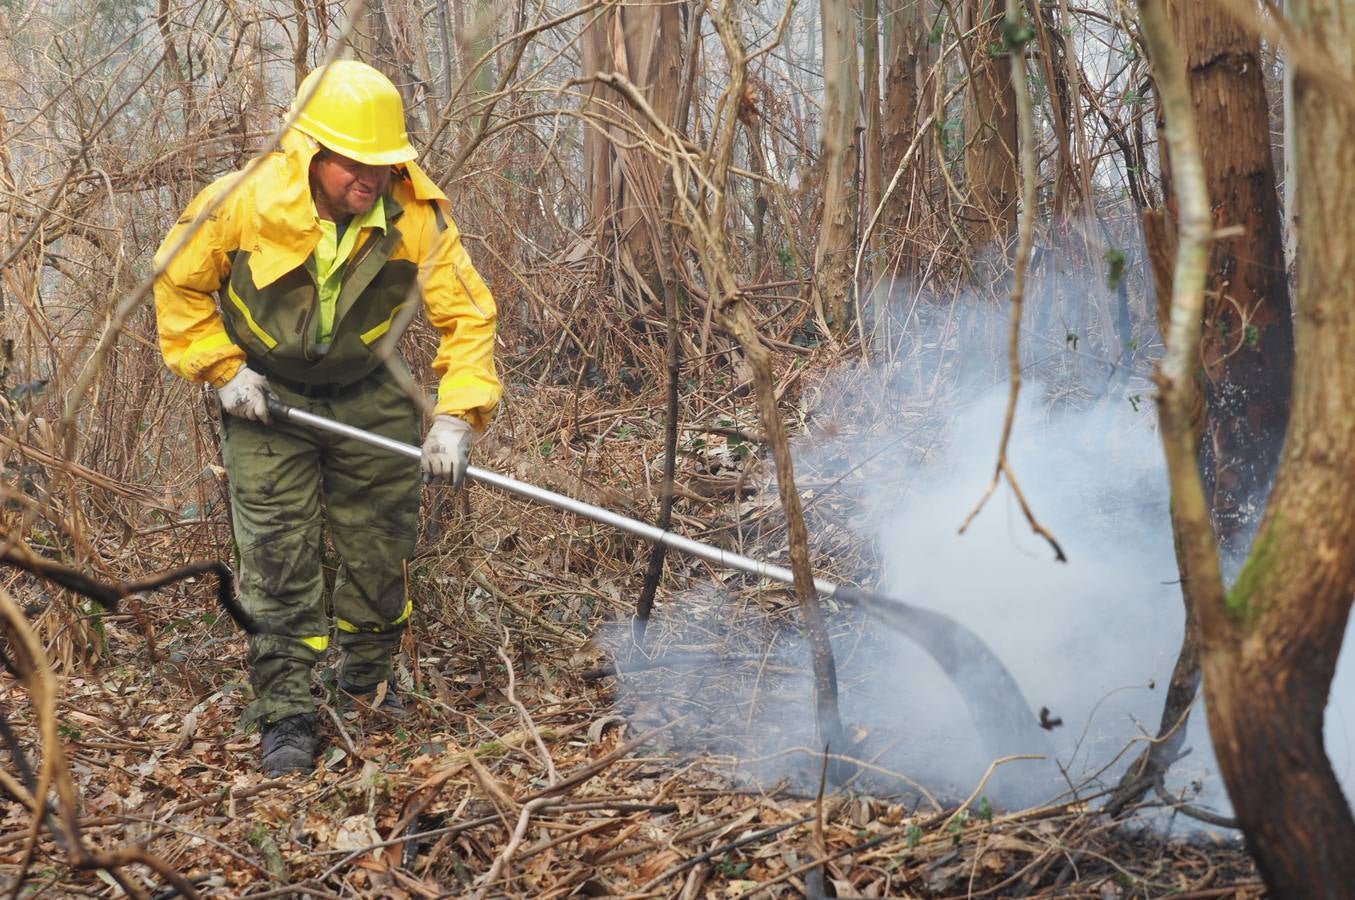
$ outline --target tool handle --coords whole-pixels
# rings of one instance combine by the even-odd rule
[[[275,421],[281,422],[289,420],[289,414],[293,408],[284,403],[274,394],[269,390],[265,389],[264,394],[266,406],[271,418]]]
[[[918,642],[961,690],[989,749],[995,757],[1011,755],[1012,735],[1030,735],[1035,719],[1017,683],[1001,661],[976,634],[944,614],[914,606],[874,593],[815,577],[814,588],[821,595],[859,604]],[[466,478],[527,500],[548,505],[724,567],[787,584],[795,583],[792,570],[713,546],[492,471],[468,465]],[[291,407],[270,397],[269,411],[279,421],[290,421],[340,435],[417,459],[422,455],[419,448]]]
[[[524,499],[554,507],[615,528],[654,543],[670,547],[727,568],[785,583],[793,583],[793,576],[787,568],[745,557],[686,537],[555,492],[519,481],[507,476],[471,465],[467,467],[467,478]],[[422,457],[420,448],[289,406],[273,397],[269,397],[269,409],[276,422],[290,422],[336,434],[415,459]],[[832,596],[840,586],[817,578],[814,586],[823,595]]]
[[[420,447],[409,444],[292,407],[269,395],[268,406],[270,413],[276,421],[283,422],[287,421],[336,434],[401,455],[417,460],[421,458],[422,452]]]

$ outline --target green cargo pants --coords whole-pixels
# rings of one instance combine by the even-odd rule
[[[405,588],[404,564],[414,550],[420,494],[419,462],[326,432],[291,423],[262,424],[223,414],[223,454],[229,480],[240,599],[266,632],[251,638],[249,657],[255,699],[244,718],[265,726],[292,715],[315,711],[310,689],[312,668],[329,646],[331,623],[326,608],[322,570],[322,518],[326,520],[339,565],[331,597],[340,653],[339,678],[346,684],[364,689],[392,676],[392,657],[411,611]],[[338,398],[310,399],[275,385],[277,397],[292,406],[407,443],[418,443],[418,418],[413,403],[384,368]]]

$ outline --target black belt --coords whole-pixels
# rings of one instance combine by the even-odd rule
[[[376,375],[382,370],[378,369],[359,380],[345,385],[327,384],[309,384],[298,382],[273,374],[262,368],[260,374],[264,374],[270,383],[284,388],[291,392],[310,399],[335,399],[353,394],[365,389],[377,381]]]

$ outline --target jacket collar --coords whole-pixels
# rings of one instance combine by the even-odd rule
[[[255,177],[251,196],[255,198],[240,246],[250,251],[249,268],[256,288],[263,288],[300,266],[313,253],[321,234],[309,188],[309,166],[321,146],[312,137],[290,128],[281,139],[279,150],[272,154]],[[403,206],[394,195],[397,191],[408,199],[431,201],[447,210],[448,202],[444,193],[414,161],[394,166],[407,177],[396,177],[384,199],[387,226],[394,224]]]

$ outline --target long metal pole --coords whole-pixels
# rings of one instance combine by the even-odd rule
[[[554,507],[700,558],[717,565],[787,584],[793,584],[793,573],[789,569],[721,549],[594,505],[472,465],[467,468],[466,477],[485,485],[525,499]],[[272,416],[343,436],[417,460],[421,457],[421,448],[282,404],[275,402],[269,405]],[[814,583],[818,593],[826,597],[835,597],[844,586],[816,577]]]
[[[1017,682],[994,652],[976,634],[949,616],[865,590],[815,577],[814,584],[818,594],[860,606],[907,635],[938,663],[962,694],[987,751],[995,757],[1031,752],[1032,747],[1044,748],[1045,738]],[[795,583],[791,570],[720,549],[599,507],[474,466],[468,466],[467,477],[499,490],[572,513],[724,567],[787,584]],[[416,460],[422,456],[420,448],[270,400],[269,411],[276,420],[289,421],[356,440]]]

